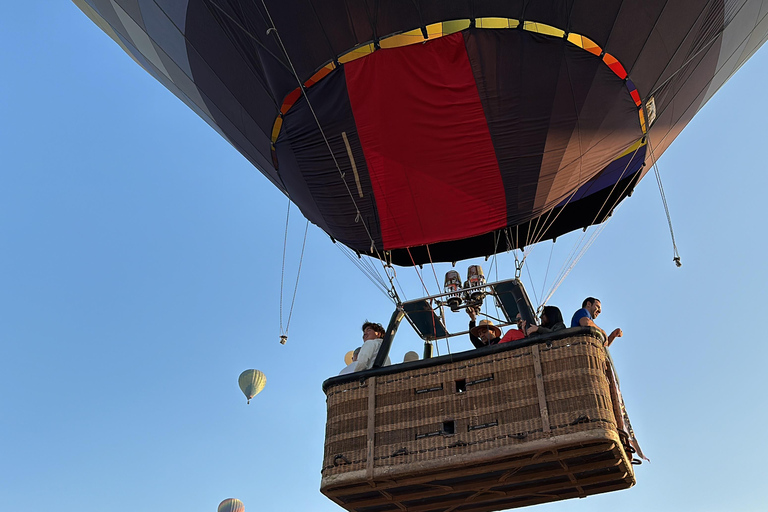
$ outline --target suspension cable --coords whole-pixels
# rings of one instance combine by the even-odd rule
[[[428,289],[421,274],[418,269],[410,250],[410,248],[406,248],[407,251],[412,263],[413,267],[417,274],[424,290],[426,296],[429,296],[430,294]]]
[[[553,254],[554,250],[554,240],[551,246],[550,253],[547,264],[543,281],[542,280],[541,294],[542,298],[544,297],[545,289],[546,284],[551,264]],[[547,304],[543,303],[539,305],[542,307]]]

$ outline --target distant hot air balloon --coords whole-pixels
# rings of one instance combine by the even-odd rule
[[[350,351],[346,353],[344,358],[345,364],[350,365],[353,360],[354,355],[354,351]]]
[[[407,362],[418,361],[419,359],[419,355],[417,352],[413,351],[409,351],[404,355],[404,359],[403,362]]]
[[[217,512],[245,512],[244,504],[238,499],[233,498],[229,498],[224,500],[220,503],[218,507]],[[248,371],[253,371],[252,369]]]
[[[240,388],[247,398],[247,403],[249,403],[252,398],[262,391],[266,383],[266,376],[260,370],[250,369],[241,373],[239,377],[239,384]]]

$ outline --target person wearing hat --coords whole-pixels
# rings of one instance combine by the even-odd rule
[[[476,316],[479,311],[479,307],[468,307],[466,310],[470,317],[469,328],[469,336],[471,341],[475,348],[481,348],[486,346],[498,344],[500,340],[502,332],[497,326],[493,325],[492,321],[485,319],[481,320],[476,326]]]

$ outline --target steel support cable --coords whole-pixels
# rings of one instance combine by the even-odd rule
[[[547,295],[542,302],[542,304],[546,304],[576,265],[585,254],[597,238],[607,226],[607,222],[602,224],[595,230],[591,233],[590,237],[569,264],[567,259],[562,268],[561,269],[558,279],[554,282],[552,287]],[[577,244],[579,244],[584,240],[583,239]]]
[[[436,283],[437,289],[437,293],[440,293],[441,288],[434,264],[432,259],[430,250],[429,249],[429,244],[424,245],[426,248],[429,261]]]
[[[564,262],[559,274],[550,291],[544,299],[542,303],[546,303],[552,296],[585,253],[584,249],[579,250],[579,246],[583,243],[586,236],[586,227],[584,232],[581,236],[575,243],[568,257]],[[630,164],[639,150],[643,146],[638,146],[619,177],[612,187],[603,203],[595,215],[590,225],[594,225],[600,214],[608,203],[608,201],[613,194],[617,186],[629,168]],[[600,223],[603,223],[608,216],[614,211],[631,182],[629,182],[618,196],[614,200],[614,202],[607,211],[606,215]],[[584,247],[589,248],[594,242],[594,237]],[[563,206],[563,211],[570,202],[570,200]],[[602,229],[598,229],[597,234],[602,233]],[[573,257],[573,262],[569,263]]]
[[[426,285],[419,270],[416,265],[411,253],[410,248],[406,248],[407,251],[412,263],[413,267],[417,274],[424,290],[426,296],[429,296],[430,294]],[[433,312],[432,320],[433,328],[433,332],[436,333],[435,316]],[[439,357],[439,346],[436,342],[434,345],[435,346]],[[430,258],[430,265],[431,263],[431,255]]]
[[[338,58],[335,50],[333,46],[326,30],[322,23],[312,0],[307,0],[323,35],[330,51],[334,65],[338,66]]]
[[[537,303],[538,303],[538,297],[536,292],[536,288],[533,284],[533,279],[530,270],[530,265],[527,265],[526,268],[527,274],[528,272],[529,279],[532,285],[532,290],[534,294],[534,298]]]
[[[358,269],[362,273],[375,284],[383,289],[385,287],[385,283],[379,274],[368,265],[353,251],[342,244],[334,244],[339,248],[340,252],[346,256]]]
[[[208,0],[208,3],[214,7],[239,28],[247,36],[265,51],[274,57],[276,61],[280,63],[288,72],[292,70],[262,42],[237,20],[234,18],[213,0]],[[273,96],[265,84],[265,89],[271,98]],[[274,97],[273,99],[274,100],[277,108],[277,101]]]
[[[451,354],[449,342],[449,338],[447,328],[445,325],[445,311],[441,303],[439,306],[440,310],[441,317],[443,320],[445,334],[444,338],[446,342],[448,352],[449,356]],[[427,253],[432,270],[436,281],[438,295],[441,291],[441,287],[438,279],[433,261],[431,255],[428,244],[426,244]],[[432,318],[433,324],[433,331],[437,333],[436,327],[434,323],[435,319],[434,313]]]
[[[565,279],[570,272],[591,247],[597,239],[600,236],[607,225],[607,221],[600,224],[597,228],[593,230],[586,242],[581,248],[579,252],[570,265],[566,272],[564,272],[558,282],[554,285],[552,290],[546,299],[549,299],[559,286]]]
[[[543,237],[546,232],[554,223],[557,219],[563,212],[565,208],[571,201],[580,188],[580,187],[571,193],[569,197],[563,201],[563,206],[555,217],[549,224],[543,232],[536,238],[534,238],[533,243],[538,243]],[[635,155],[639,150],[641,146],[639,146],[635,151],[635,152],[622,173],[622,178],[628,167]],[[617,185],[621,178],[614,185],[614,189],[616,185]],[[596,213],[596,218],[599,214],[599,209],[597,215]],[[581,160],[581,157],[578,157],[579,161]]]
[[[558,279],[554,284],[550,292],[545,298],[544,303],[548,301],[567,276],[584,255],[587,249],[591,246],[607,225],[606,221],[610,219],[613,212],[617,210],[621,203],[620,201],[626,191],[632,184],[631,180],[617,196],[611,206],[606,212],[605,216],[600,222],[600,227],[594,231],[589,240],[581,250],[567,269],[563,271],[568,263],[568,259],[561,268],[561,273]],[[600,213],[605,207],[619,182],[622,179],[635,155],[641,146],[638,146],[619,178],[612,188],[603,204],[596,214],[591,224],[595,225]],[[576,249],[583,241],[586,236],[586,230],[575,244],[571,254],[572,256]]]
[[[649,149],[654,162],[654,170],[662,201],[670,230],[673,247],[673,261],[679,268],[682,264],[677,248],[670,215],[661,179],[653,149],[649,141]],[[724,26],[693,55],[688,59],[674,72],[648,95],[646,99],[651,97],[670,81],[673,77],[683,70],[688,64],[722,35],[724,31]],[[737,45],[735,45],[735,50],[725,59],[721,59],[723,65],[715,73],[716,76],[722,68],[736,53],[741,46],[751,35],[753,30]],[[763,22],[768,16],[768,12],[754,22],[756,26]],[[731,18],[735,18],[747,3],[745,1]],[[709,79],[706,86],[709,87],[713,79]],[[675,93],[672,98],[676,97]]]
[[[549,222],[546,220],[541,232],[534,236],[534,244],[540,242],[546,233],[554,224],[576,194],[580,187],[577,187],[566,200],[563,206],[554,218]],[[576,115],[576,129],[578,136],[577,140],[579,150],[578,155],[580,155],[577,161],[579,169],[579,183],[581,181],[583,166],[584,147],[580,125],[580,117]],[[575,99],[575,91],[573,86],[573,82],[568,65],[568,61],[565,59],[566,67],[566,72],[571,93],[574,113],[577,114],[578,110]],[[548,213],[548,217],[552,214],[553,208]]]
[[[262,0],[262,4],[269,20],[270,27],[266,33],[273,32],[290,66],[291,71],[298,84],[304,98],[327,148],[349,197],[355,209],[356,216],[355,221],[361,223],[371,243],[371,252],[375,252],[378,258],[384,266],[382,254],[380,254],[366,222],[361,213],[350,188],[345,178],[345,174],[341,169],[337,159],[331,147],[327,137],[307,94],[306,88],[300,78],[290,57],[268,9],[266,5],[266,0]]]
[[[696,57],[707,48],[722,35],[724,29],[722,29],[701,47],[701,49],[688,59],[669,77],[661,84],[654,89],[651,93],[647,95],[645,101],[656,93],[677,74],[681,71]],[[754,31],[753,29],[738,44],[734,45],[734,51],[726,58],[718,60],[723,63],[715,72],[712,79],[708,80],[704,87],[699,92],[703,91],[709,87],[715,77],[720,71],[733,57],[741,47],[751,36]],[[755,21],[755,27],[764,22],[768,16],[768,10],[763,16]],[[732,17],[735,18],[744,7],[747,2],[743,3]],[[677,98],[677,92],[672,93],[672,99]],[[661,116],[663,111],[657,112],[657,118]],[[693,100],[685,110],[686,112],[693,102]],[[697,93],[694,97],[698,97]],[[673,103],[669,102],[670,106]],[[764,37],[763,42],[766,40]]]
[[[400,288],[400,292],[403,298],[403,300],[408,300],[407,297],[406,293],[405,295],[405,290],[401,284],[400,285],[399,278],[398,280],[396,273],[394,276],[394,280],[398,288],[399,287]]]
[[[684,69],[686,68],[688,64],[704,51],[709,49],[709,48],[723,33],[726,27],[722,27],[719,31],[696,52],[682,64],[666,79],[648,94],[646,98],[647,99],[653,96],[667,84],[673,78]]]
[[[583,158],[583,144],[580,127],[580,118],[578,115],[578,108],[576,104],[574,87],[567,59],[563,59],[566,65],[565,69],[571,94],[573,110],[576,118],[576,130],[578,134],[577,142],[579,150],[578,154],[582,156],[578,159],[579,175],[579,182],[581,182]],[[534,235],[534,244],[539,242],[550,227],[554,225],[554,223],[573,197],[578,189],[578,188],[572,192],[572,193],[561,210],[549,224],[545,220],[545,226],[539,235]],[[548,217],[552,214],[553,208],[548,213]],[[563,51],[567,46],[563,45]],[[570,23],[570,12],[568,18]]]
[[[365,276],[385,295],[390,296],[387,291],[386,284],[378,273],[378,272],[363,264],[361,259],[349,249],[341,244],[336,244],[342,254],[344,254],[361,272]]]
[[[412,263],[412,265],[418,276],[426,295],[427,296],[431,295],[430,294],[427,287],[417,266],[411,253],[410,248],[406,248],[407,251]]]
[[[551,245],[550,254],[548,260],[544,278],[542,283],[541,290],[541,296],[544,297],[546,284],[551,264],[551,262],[554,250],[554,241]],[[543,307],[547,303],[543,302],[538,307]]]
[[[544,304],[548,301],[580,260],[606,227],[608,222],[604,219],[599,225],[599,227],[591,232],[589,238],[585,244],[584,241],[587,235],[586,230],[575,244],[569,256],[565,261],[556,280],[547,296],[545,297]],[[615,211],[619,208],[621,203],[616,202],[611,209]],[[611,220],[609,216],[607,220]]]

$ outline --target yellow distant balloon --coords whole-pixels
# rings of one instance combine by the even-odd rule
[[[245,512],[244,504],[240,500],[233,498],[229,498],[221,502],[218,507],[217,512]]]
[[[248,404],[252,398],[262,391],[266,383],[266,377],[260,370],[250,369],[241,373],[239,377],[239,386],[247,399]]]
[[[354,351],[350,351],[345,354],[344,360],[347,365],[351,364],[353,359]]]
[[[404,362],[418,361],[419,360],[419,356],[417,352],[413,351],[410,351],[405,354],[404,358]]]

